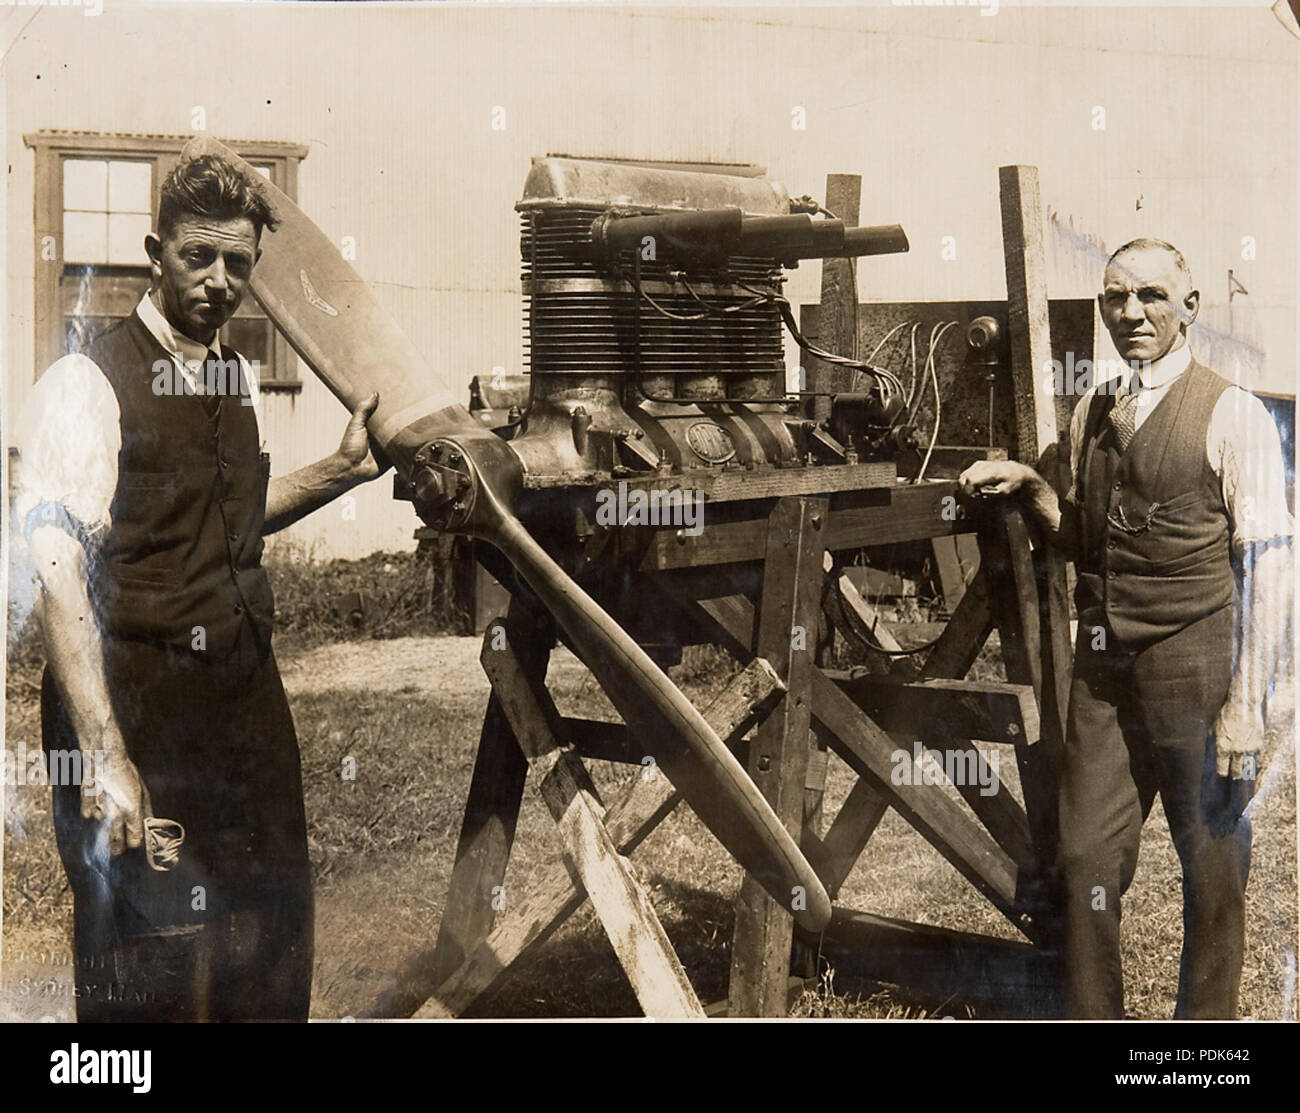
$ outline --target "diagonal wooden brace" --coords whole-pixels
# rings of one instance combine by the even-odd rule
[[[419,1018],[461,1013],[526,951],[544,942],[586,901],[584,886],[575,881],[564,864],[556,863],[488,936],[438,988],[436,998],[431,997],[413,1014]],[[664,776],[652,770],[638,778],[607,810],[603,823],[620,854],[629,855],[680,802],[680,796]],[[722,740],[734,746],[784,686],[767,661],[757,658],[736,675],[704,711],[705,718]]]
[[[829,746],[893,805],[914,828],[1023,932],[1032,936],[1036,929],[1026,920],[1019,902],[1026,877],[1005,851],[949,798],[926,787],[892,784],[894,743],[821,669],[812,669],[812,707],[817,729]],[[747,597],[735,595],[698,601],[693,604],[722,629],[731,645],[742,646],[753,627],[754,605]]]
[[[496,648],[489,629],[481,660],[522,749],[536,769],[549,762],[550,767],[541,780],[541,793],[562,836],[566,860],[586,892],[646,1015],[658,1017],[703,1017],[703,1009],[641,883],[604,826],[605,813],[582,760],[555,733],[561,718],[543,684],[525,673],[507,641]]]

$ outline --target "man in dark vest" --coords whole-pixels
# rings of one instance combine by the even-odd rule
[[[178,164],[162,186],[156,233],[146,237],[152,287],[131,315],[80,352],[60,359],[37,381],[20,426],[20,484],[14,507],[40,581],[47,666],[42,688],[42,732],[47,755],[81,753],[81,782],[54,785],[54,813],[59,850],[73,891],[77,1011],[80,1020],[306,1019],[312,972],[312,897],[297,739],[271,647],[273,595],[261,561],[263,538],[379,473],[364,426],[378,397],[356,409],[335,454],[289,475],[269,481],[269,457],[261,451],[253,368],[217,336],[245,296],[263,228],[276,226],[265,196],[233,167],[212,156]]]
[[[980,462],[959,477],[967,495],[1017,496],[1076,563],[1078,629],[1060,798],[1060,873],[1065,942],[1067,1006],[1072,1017],[1123,1017],[1119,904],[1135,873],[1142,825],[1158,791],[1183,870],[1183,946],[1175,1017],[1235,1019],[1244,947],[1244,898],[1250,854],[1250,824],[1244,811],[1252,793],[1265,731],[1263,708],[1289,631],[1292,527],[1277,429],[1260,401],[1194,360],[1186,332],[1198,313],[1199,297],[1182,254],[1165,242],[1140,238],[1120,248],[1108,261],[1098,307],[1125,366],[1119,378],[1089,388],[1075,408],[1070,430],[1071,486],[1063,500],[1033,468],[1017,462]]]

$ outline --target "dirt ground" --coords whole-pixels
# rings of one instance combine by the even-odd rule
[[[432,946],[436,937],[488,686],[478,662],[478,638],[421,637],[336,643],[308,649],[276,643],[300,738],[316,891],[316,956],[313,1016],[359,1016],[398,977],[413,955]],[[4,956],[0,1018],[71,1020],[69,899],[54,850],[47,789],[9,788],[6,828]],[[734,899],[741,872],[687,808],[678,808],[636,853],[634,861],[700,997],[707,1002],[725,996]],[[1294,751],[1281,748],[1252,811],[1255,836],[1242,1010],[1256,1019],[1295,1017],[1296,891]],[[842,892],[839,903],[880,914],[1015,939],[1016,931],[893,812],[888,813]],[[476,1003],[472,1016],[634,1016],[637,1004],[588,906]],[[1181,932],[1179,870],[1158,805],[1146,828],[1138,879],[1125,903],[1124,938],[1128,1009],[1133,1016],[1171,1015]],[[820,989],[796,1002],[795,1014],[822,1016],[984,1015],[954,1002],[918,1001],[891,986],[847,990],[830,973]],[[527,790],[505,888],[508,911],[561,848],[549,817],[531,784]],[[563,713],[614,717],[594,682],[572,655],[558,651],[548,678]],[[6,746],[39,744],[37,708],[30,680],[10,678]],[[726,667],[673,673],[697,704],[725,680]],[[825,814],[831,816],[852,785],[852,773],[832,758]],[[614,793],[640,770],[594,766],[600,791]],[[1002,779],[1018,793],[1009,751]],[[345,757],[355,762],[355,780],[340,774]],[[1024,1015],[1013,1000],[1000,1015]]]

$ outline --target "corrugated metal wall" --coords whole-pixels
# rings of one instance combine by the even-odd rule
[[[828,171],[864,174],[862,222],[903,222],[913,253],[861,264],[863,300],[998,298],[1004,295],[996,167],[1014,161],[1039,165],[1047,208],[1052,297],[1090,296],[1106,250],[1140,233],[1172,239],[1188,254],[1206,302],[1199,345],[1236,365],[1245,385],[1293,393],[1295,352],[1297,46],[1267,9],[1008,9],[986,18],[974,8],[485,9],[298,5],[141,8],[110,4],[94,19],[71,7],[39,10],[6,58],[5,147],[9,167],[7,409],[15,412],[33,379],[33,159],[21,133],[44,128],[171,133],[189,131],[192,107],[202,105],[214,136],[298,141],[311,147],[300,173],[300,203],[332,237],[356,237],[356,265],[458,393],[475,373],[521,369],[517,224],[513,209],[531,157],[545,152],[762,163],[794,192],[821,193]],[[409,547],[414,518],[382,481],[359,493],[354,521],[332,505],[294,527],[289,536],[327,556]],[[268,398],[262,418],[277,475],[318,457],[334,447],[347,415],[313,380],[300,395]],[[819,267],[803,266],[789,291],[796,301],[817,300]],[[1232,266],[1251,293],[1234,303],[1229,337],[1226,271]],[[1257,259],[1242,260],[1244,236],[1255,237]],[[955,237],[956,259],[940,257],[947,236]],[[492,128],[496,107],[505,109],[505,129]]]

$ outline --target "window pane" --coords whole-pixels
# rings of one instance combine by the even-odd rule
[[[271,362],[271,329],[267,320],[260,317],[235,317],[228,322],[223,331],[222,340],[238,350],[247,360],[260,364],[257,377],[261,380],[273,377]]]
[[[108,177],[108,207],[111,212],[141,213],[148,214],[151,209],[151,189],[152,167],[151,163],[114,161],[109,164]]]
[[[272,170],[270,165],[264,164],[251,164],[256,171],[268,180],[272,180]]]
[[[63,207],[67,209],[88,210],[103,212],[107,210],[107,174],[108,166],[107,161],[78,159],[66,159],[63,164]]]
[[[119,322],[123,318],[108,316],[80,316],[73,318],[64,318],[65,330],[64,334],[65,350],[69,353],[81,352],[97,337]]]
[[[144,238],[151,229],[151,218],[149,214],[125,214],[113,213],[108,216],[108,249],[107,262],[112,263],[148,265],[148,258],[144,248]]]
[[[107,261],[107,216],[101,213],[64,212],[63,225],[63,261],[70,263],[82,262],[99,263]]]

